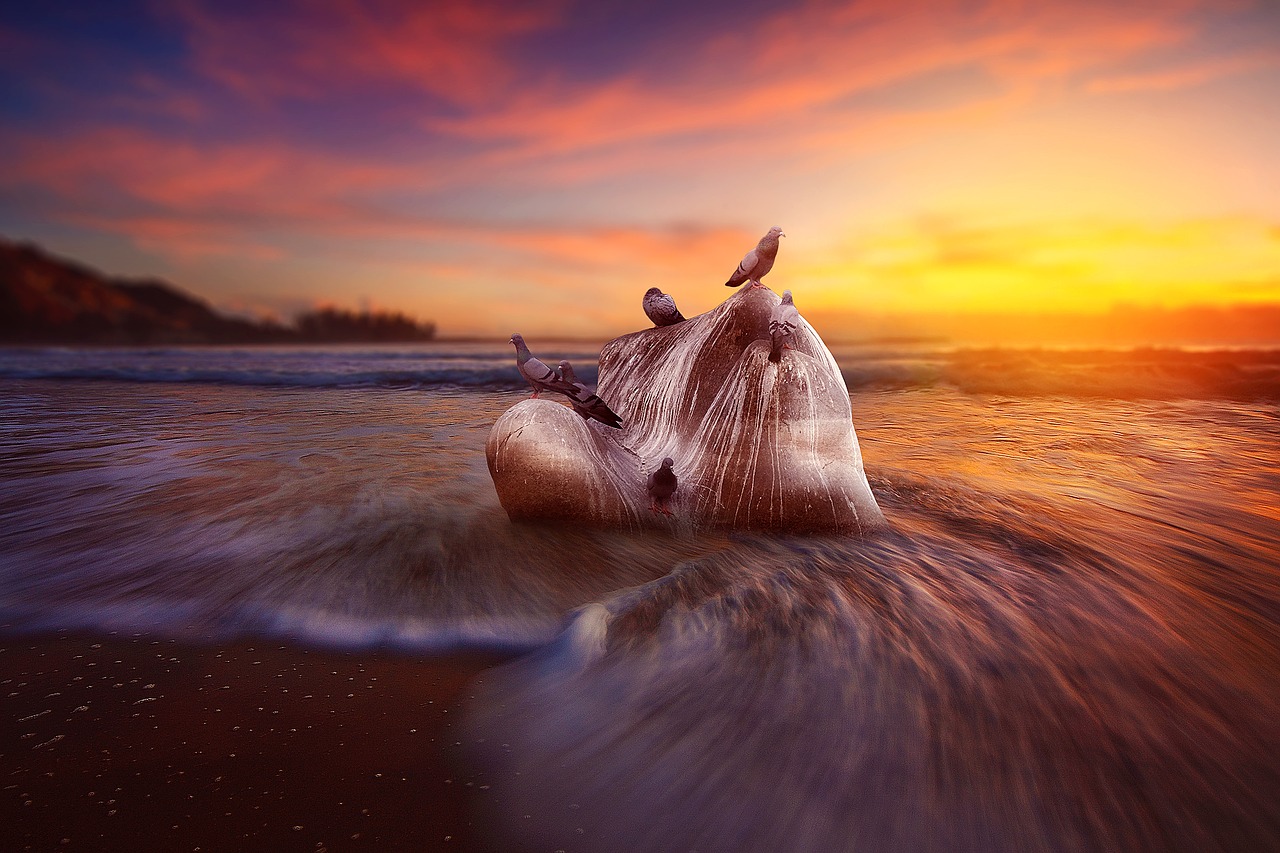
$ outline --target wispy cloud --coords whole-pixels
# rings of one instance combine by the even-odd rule
[[[199,71],[251,99],[287,97],[321,99],[336,89],[394,83],[458,104],[485,102],[502,91],[519,74],[507,51],[513,40],[553,24],[561,10],[561,4],[480,2],[409,2],[393,0],[357,4],[331,0],[250,6],[232,6],[187,0],[168,7],[184,29],[193,64]]]
[[[1280,68],[1280,50],[1264,52],[1253,52],[1245,55],[1218,57],[1208,60],[1148,72],[1102,77],[1090,81],[1086,87],[1087,91],[1100,94],[1163,91],[1172,91],[1201,85],[1220,79],[1262,70]]]
[[[458,115],[427,117],[426,128],[494,146],[505,157],[527,160],[696,137],[699,145],[750,144],[751,136],[762,133],[776,150],[780,136],[794,138],[807,148],[815,138],[843,144],[851,135],[847,123],[874,125],[886,117],[849,105],[855,96],[943,71],[980,66],[993,74],[1007,90],[1027,90],[1073,75],[1106,68],[1189,38],[1194,30],[1179,14],[1195,4],[1164,4],[1164,15],[1135,17],[1132,4],[1049,3],[1018,11],[995,4],[975,17],[970,2],[854,4],[841,10],[823,2],[757,19],[734,34],[715,38],[701,49],[604,80],[562,80],[531,86],[512,99]]]
[[[36,136],[11,138],[7,147],[11,161],[21,165],[3,180],[8,185],[25,185],[45,190],[72,207],[92,206],[106,213],[123,212],[143,206],[155,212],[241,221],[250,228],[265,219],[294,218],[301,222],[329,217],[363,194],[401,185],[407,176],[400,167],[307,150],[292,145],[267,142],[235,143],[189,142],[125,126],[99,129],[66,139],[50,140]]]

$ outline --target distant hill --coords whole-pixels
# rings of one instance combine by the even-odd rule
[[[75,262],[50,256],[34,245],[0,241],[0,342],[11,344],[248,344],[252,343],[414,341],[431,340],[435,333],[434,324],[421,324],[400,313],[356,313],[327,309],[301,315],[294,327],[222,316],[204,302],[163,281],[114,279]]]

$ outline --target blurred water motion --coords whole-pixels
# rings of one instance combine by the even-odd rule
[[[873,485],[896,529],[873,541],[741,537],[716,554],[686,561],[665,578],[583,608],[554,645],[493,675],[473,706],[476,750],[492,771],[496,796],[488,813],[502,849],[763,851],[910,850],[1272,850],[1280,836],[1278,601],[1275,414],[1217,404],[980,400],[947,393],[854,396]]]
[[[498,506],[482,458],[489,424],[524,394],[494,390],[362,388],[9,379],[0,396],[0,622],[8,631],[76,627],[159,631],[206,638],[265,632],[332,644],[438,648],[484,645],[536,650],[488,676],[470,711],[473,755],[487,770],[491,790],[476,799],[499,849],[632,850],[1254,850],[1280,845],[1280,569],[1280,414],[1272,403],[966,395],[943,387],[854,393],[852,406],[872,486],[894,529],[880,539],[772,538],[704,531],[662,535],[510,525]]]

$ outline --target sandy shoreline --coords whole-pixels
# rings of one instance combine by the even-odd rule
[[[460,706],[468,697],[471,678],[505,658],[493,652],[416,657],[371,650],[347,652],[301,648],[276,639],[203,646],[141,634],[0,636],[0,696],[5,697],[0,740],[0,817],[8,850],[179,851],[487,850],[471,820],[470,798],[484,797],[484,779],[461,762]]]

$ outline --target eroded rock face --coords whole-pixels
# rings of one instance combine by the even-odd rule
[[[785,532],[866,533],[885,524],[864,474],[846,386],[833,357],[813,328],[803,321],[777,365],[769,362],[769,317],[780,298],[766,287],[746,287],[712,311],[675,325],[632,333],[607,343],[600,357],[598,394],[624,419],[622,431],[585,421],[566,406],[550,400],[523,400],[497,420],[486,445],[487,460],[502,505],[513,520],[539,518],[622,526],[670,523],[650,511],[645,486],[648,475],[670,455],[680,484],[669,506],[675,518],[702,525]]]

